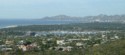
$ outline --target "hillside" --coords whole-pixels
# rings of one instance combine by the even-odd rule
[[[125,22],[125,15],[105,15],[101,14],[97,16],[92,16],[78,17],[73,17],[64,15],[60,15],[51,17],[45,17],[40,20],[50,20],[63,21],[75,21],[73,20],[78,21],[83,21],[83,23],[86,22]]]
[[[116,40],[118,41],[114,41],[110,43],[108,43],[103,45],[90,48],[88,52],[87,50],[88,53],[85,55],[92,55],[90,54],[97,55],[125,55],[125,40]]]

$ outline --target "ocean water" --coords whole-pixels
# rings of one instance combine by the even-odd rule
[[[76,23],[80,21],[54,21],[40,20],[35,20],[31,19],[33,20],[27,19],[3,19],[1,20],[0,21],[0,28],[3,28],[11,26],[17,26],[30,25],[48,25],[59,24],[63,24]]]

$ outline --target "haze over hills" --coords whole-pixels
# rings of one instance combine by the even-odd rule
[[[59,16],[47,17],[42,18],[42,20],[59,20],[57,21],[61,20],[70,21],[80,19],[82,19],[82,17],[73,17],[65,15],[57,15]]]
[[[61,15],[50,17],[45,17],[40,20],[52,20],[56,21],[54,20],[59,21],[76,21],[89,22],[125,22],[125,15],[105,15],[101,14],[97,16],[92,16],[78,17],[73,17],[65,15]]]
[[[85,23],[100,22],[110,22],[121,23],[125,23],[125,15],[104,15],[103,14],[96,16],[92,16],[78,17],[73,17],[65,15],[61,15],[49,17],[45,17],[40,19],[10,19],[0,20],[0,28],[4,28],[10,26],[8,27],[12,26],[16,26],[14,25],[19,26],[22,25],[20,26],[27,25],[41,25],[39,24],[43,25],[47,25],[50,24],[48,25],[52,24],[50,25],[55,24],[63,24],[78,23]]]

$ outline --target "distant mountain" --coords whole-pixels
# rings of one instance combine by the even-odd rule
[[[58,20],[58,21],[60,20],[63,21],[61,20],[66,21],[70,21],[80,19],[82,19],[82,17],[73,17],[65,15],[57,15],[59,16],[47,17],[42,18],[42,20]]]
[[[93,16],[79,17],[73,17],[64,15],[60,15],[51,17],[45,17],[40,20],[53,20],[56,21],[54,20],[59,21],[76,21],[89,22],[124,22],[125,24],[125,15],[112,15],[108,16],[110,15],[105,15],[101,14],[97,16]]]
[[[92,22],[125,22],[125,15],[109,15],[111,16],[100,14],[102,15],[94,16],[90,16],[84,17],[84,19],[88,19],[88,22],[90,20]]]

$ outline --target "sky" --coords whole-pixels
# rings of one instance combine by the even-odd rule
[[[74,16],[80,17],[89,16],[93,16],[101,14],[111,15],[115,15],[119,14],[117,15],[125,14],[125,0],[0,0],[0,19],[20,19],[24,18],[25,19],[35,19],[44,17],[49,16],[63,15]]]

